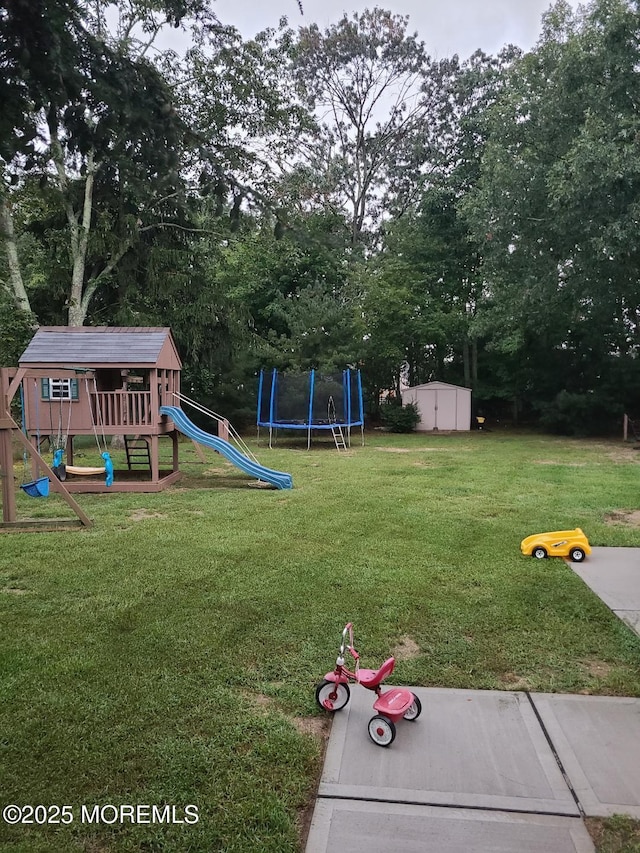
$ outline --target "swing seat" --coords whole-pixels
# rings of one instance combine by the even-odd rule
[[[48,477],[42,477],[27,483],[21,484],[21,488],[28,496],[36,498],[39,497],[47,497],[49,494],[49,481]]]
[[[74,466],[66,465],[66,472],[71,474],[88,476],[101,474],[105,472],[105,467],[90,467]]]

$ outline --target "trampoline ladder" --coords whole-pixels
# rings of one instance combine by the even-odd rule
[[[342,429],[342,427],[338,425],[332,425],[331,430],[333,435],[337,450],[339,451],[348,449],[347,447]]]

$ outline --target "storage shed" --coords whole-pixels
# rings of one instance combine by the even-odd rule
[[[415,429],[419,431],[434,431],[471,430],[471,389],[438,381],[436,381],[404,389],[401,393],[403,406],[409,403],[416,403],[422,418]]]

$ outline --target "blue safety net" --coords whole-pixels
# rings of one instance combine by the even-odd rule
[[[285,429],[330,429],[335,426],[351,427],[363,425],[363,408],[360,372],[347,369],[341,375],[325,374],[314,370],[304,373],[280,373],[275,370],[261,370],[259,384],[257,425]]]

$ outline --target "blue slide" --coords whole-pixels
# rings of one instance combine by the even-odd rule
[[[202,430],[189,419],[181,408],[170,406],[161,406],[160,413],[171,418],[178,430],[191,439],[218,452],[224,456],[233,464],[252,477],[269,483],[279,489],[289,489],[293,487],[292,478],[290,474],[273,470],[263,466],[241,453],[232,445],[228,442]]]

